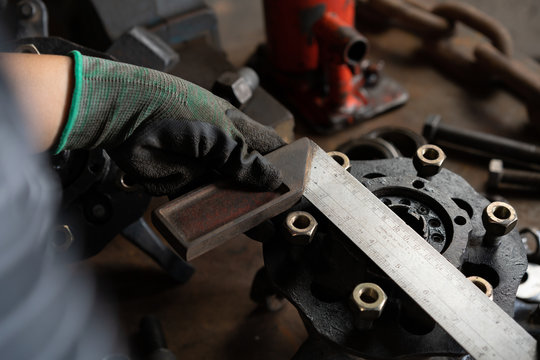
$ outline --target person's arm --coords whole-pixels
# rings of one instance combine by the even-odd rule
[[[13,53],[0,53],[0,63],[8,77],[15,91],[18,101],[28,123],[26,127],[33,143],[38,151],[44,151],[51,148],[58,138],[63,128],[69,112],[74,82],[73,69],[73,59],[65,56],[25,54]]]
[[[276,189],[281,183],[281,173],[262,155],[286,144],[274,130],[254,121],[227,102],[195,84],[162,72],[109,60],[85,56],[74,50],[68,57],[37,55],[3,55],[4,64],[11,75],[23,107],[28,111],[29,129],[39,149],[49,149],[56,153],[66,150],[104,148],[123,171],[149,192],[156,195],[177,194],[183,186],[215,170],[236,182],[259,189]]]

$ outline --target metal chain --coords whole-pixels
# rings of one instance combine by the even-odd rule
[[[523,98],[528,107],[530,120],[540,123],[540,75],[530,69],[522,62],[513,58],[513,43],[510,33],[503,25],[493,18],[470,5],[461,2],[453,1],[431,4],[415,0],[364,0],[364,4],[372,11],[396,23],[401,27],[419,36],[424,40],[425,48],[429,53],[439,60],[440,64],[464,76],[486,79],[493,78],[502,82]],[[455,26],[458,21],[486,37],[491,42],[483,42],[470,40],[458,39],[456,35]]]

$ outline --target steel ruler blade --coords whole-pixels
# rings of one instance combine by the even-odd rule
[[[472,356],[477,360],[486,359],[516,360],[520,359],[536,359],[536,341],[507,314],[487,297],[459,271],[367,189],[320,148],[314,144],[314,154],[304,196],[313,204],[414,300]]]

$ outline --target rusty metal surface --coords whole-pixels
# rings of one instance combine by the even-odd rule
[[[117,238],[97,257],[91,260],[102,282],[106,282],[113,296],[118,299],[118,312],[122,326],[122,332],[128,334],[136,331],[140,316],[152,312],[161,319],[171,349],[180,359],[289,359],[307,335],[295,310],[288,304],[278,313],[263,313],[249,299],[251,281],[262,264],[260,245],[242,236],[193,261],[198,271],[187,285],[177,286],[141,253],[121,238]],[[419,50],[422,44],[417,37],[396,29],[381,33],[364,31],[372,45],[369,56],[375,60],[384,59],[386,64],[385,71],[406,87],[410,94],[410,101],[402,108],[328,137],[308,133],[301,124],[297,124],[297,136],[308,135],[326,150],[333,150],[345,142],[382,126],[402,126],[420,133],[427,114],[439,113],[447,123],[467,129],[473,129],[538,144],[538,132],[529,126],[526,107],[509,93],[484,85],[468,85],[468,88],[439,72]],[[478,191],[485,191],[488,177],[488,161],[470,158],[444,149],[448,156],[444,166],[462,176]],[[515,208],[519,217],[518,228],[538,226],[540,215],[540,196],[536,194],[513,192],[503,194]]]
[[[310,143],[307,139],[301,139],[266,155],[265,158],[282,171],[283,183],[278,189],[271,191],[256,191],[221,182],[210,184],[179,197],[156,209],[153,213],[153,222],[158,228],[172,247],[187,260],[191,260],[215,248],[231,238],[239,235],[268,219],[277,215],[288,209],[303,196],[306,173],[310,166],[312,149]]]

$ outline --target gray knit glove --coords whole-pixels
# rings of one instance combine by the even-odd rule
[[[145,186],[148,191],[157,195],[176,193],[182,187],[196,178],[214,170],[243,184],[262,189],[274,189],[281,184],[280,173],[262,155],[285,144],[273,129],[258,124],[224,100],[189,82],[165,73],[135,66],[82,55],[76,51],[72,53],[75,63],[75,85],[69,117],[55,152],[70,149],[85,149],[104,147],[123,170],[135,181]]]

